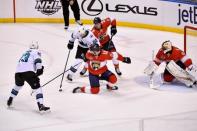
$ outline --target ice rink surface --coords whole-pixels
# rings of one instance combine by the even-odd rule
[[[17,62],[32,40],[38,40],[42,54],[43,62],[45,66],[45,71],[41,79],[41,85],[63,72],[65,63],[68,53],[67,44],[72,31],[76,26],[72,25],[69,31],[64,31],[62,24],[0,24],[0,58],[1,62],[0,69],[0,131],[79,131],[168,131],[197,131],[197,89],[191,88],[187,88],[183,85],[177,82],[173,84],[162,84],[159,75],[165,65],[163,63],[154,78],[154,83],[158,88],[158,90],[153,90],[148,87],[149,78],[143,74],[143,70],[151,59],[153,49],[156,53],[160,47],[162,42],[166,40],[171,40],[179,48],[183,49],[183,35],[173,33],[133,28],[118,27],[118,33],[114,36],[113,40],[119,53],[131,57],[132,63],[129,65],[120,62],[120,68],[123,74],[121,77],[118,77],[118,84],[119,90],[115,91],[107,91],[105,87],[105,82],[101,81],[101,91],[99,95],[85,94],[72,94],[72,88],[79,86],[89,85],[88,77],[80,77],[78,71],[74,77],[74,81],[70,84],[64,77],[63,86],[63,93],[58,91],[60,84],[61,77],[43,87],[45,105],[51,107],[51,112],[43,115],[39,114],[36,102],[35,97],[30,95],[31,91],[30,86],[26,84],[20,91],[18,96],[14,100],[13,109],[7,109],[6,102],[9,96],[14,83],[14,75]],[[77,43],[75,41],[75,48],[71,52],[67,68],[73,63],[76,51]],[[114,68],[111,61],[108,61],[108,66],[114,73]],[[85,26],[89,28],[92,26]]]

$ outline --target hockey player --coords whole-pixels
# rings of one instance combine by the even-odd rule
[[[96,44],[100,45],[99,41],[90,30],[86,29],[84,26],[80,26],[82,27],[78,27],[80,28],[78,29],[73,33],[72,32],[71,38],[68,43],[67,46],[69,50],[72,50],[73,49],[75,40],[78,40],[79,43],[77,49],[76,55],[75,57],[76,59],[74,63],[70,68],[70,70],[67,76],[67,79],[70,81],[72,81],[73,74],[74,74],[82,63],[82,62],[86,62],[86,60],[85,55],[91,45]],[[79,74],[85,74],[86,70],[81,70],[83,71]]]
[[[89,51],[86,53],[86,57],[88,60],[88,64],[89,76],[90,86],[86,87],[77,87],[73,89],[73,93],[80,93],[78,92],[85,93],[98,94],[100,89],[99,79],[100,80],[105,80],[108,82],[107,87],[107,89],[112,90],[116,90],[119,88],[116,86],[115,85],[117,81],[117,77],[109,70],[108,69],[106,65],[107,64],[107,60],[111,60],[114,59],[122,61],[122,62],[130,64],[131,62],[130,58],[128,57],[124,57],[118,53],[116,52],[111,52],[103,50],[100,49],[99,45],[96,44],[91,46]]]
[[[116,19],[111,20],[110,18],[107,18],[103,20],[102,21],[100,17],[95,17],[93,21],[94,25],[94,28],[93,26],[92,31],[97,38],[99,39],[101,46],[101,48],[107,51],[114,52],[116,52],[116,49],[114,44],[107,32],[109,26],[110,27],[111,25],[111,36],[115,35],[117,33],[116,24]],[[119,61],[114,59],[112,61],[114,65],[116,73],[120,76],[122,74],[119,68]]]
[[[192,61],[183,51],[176,47],[171,45],[173,44],[169,40],[162,43],[162,47],[161,48],[156,55],[156,56],[153,62],[151,62],[145,70],[144,72],[148,75],[153,75],[155,71],[156,71],[158,67],[162,62],[166,62],[166,67],[163,74],[163,80],[166,82],[172,82],[174,79],[175,78],[186,85],[186,86],[191,87],[196,86],[197,84],[195,76],[193,75],[197,70],[193,64],[192,65]]]
[[[38,50],[39,46],[38,47],[38,42],[34,41],[30,44],[30,49],[25,52],[20,59],[17,65],[15,76],[15,85],[11,91],[11,94],[7,102],[7,106],[9,107],[12,105],[13,101],[14,98],[18,95],[19,91],[22,87],[23,86],[25,81],[29,84],[35,93],[36,95],[37,104],[39,109],[39,111],[46,111],[50,110],[50,107],[47,107],[43,105],[43,96],[42,89],[40,86],[40,81],[39,76],[43,74],[44,66],[42,65],[41,54]]]

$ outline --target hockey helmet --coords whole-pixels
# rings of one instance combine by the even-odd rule
[[[100,52],[100,46],[98,44],[94,44],[90,46],[90,52],[95,55],[98,55]]]
[[[80,36],[83,37],[87,34],[87,30],[84,26],[80,26],[78,31]]]
[[[164,41],[162,44],[162,49],[166,55],[168,53],[172,50],[172,44],[170,40],[166,40],[168,41]]]
[[[94,25],[95,24],[101,23],[101,18],[99,17],[95,17],[93,21]]]
[[[30,49],[38,49],[39,48],[38,41],[32,41],[29,46]]]

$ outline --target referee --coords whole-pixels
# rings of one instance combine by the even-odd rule
[[[75,20],[77,24],[82,25],[82,22],[80,20],[80,11],[79,6],[77,0],[61,0],[61,2],[63,10],[64,21],[65,25],[64,29],[68,29],[69,25],[69,4],[73,12]]]

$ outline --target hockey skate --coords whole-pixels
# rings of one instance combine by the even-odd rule
[[[13,97],[9,97],[8,101],[7,102],[7,106],[10,107],[11,106],[13,101]]]
[[[83,75],[87,72],[87,68],[83,68],[81,72],[80,73],[81,76],[85,76]]]
[[[81,93],[81,87],[78,87],[74,88],[72,92],[75,93]]]
[[[64,29],[67,30],[69,26],[64,26]]]
[[[84,24],[79,20],[76,20],[76,23],[81,26]]]
[[[38,104],[39,111],[42,112],[49,112],[50,111],[50,107],[47,107],[42,104],[41,105],[38,101],[37,105]]]
[[[115,67],[115,70],[118,75],[121,76],[122,74],[120,71],[119,67]]]
[[[116,86],[109,86],[107,83],[106,88],[109,90],[118,90],[118,87]]]
[[[74,80],[72,79],[72,75],[70,74],[67,75],[67,80],[70,81]]]

